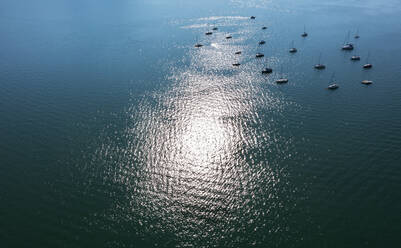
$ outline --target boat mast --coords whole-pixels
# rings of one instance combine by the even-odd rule
[[[348,33],[345,38],[344,42],[344,46],[345,45],[349,43],[350,31],[348,31]]]
[[[329,84],[331,83],[335,83],[335,72],[333,72],[331,76]]]
[[[280,72],[280,77],[279,75],[280,79],[281,79],[285,78],[283,76],[283,66],[281,63]]]

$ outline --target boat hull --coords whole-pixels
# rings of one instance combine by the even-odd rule
[[[363,68],[367,69],[372,68],[372,65],[370,64],[366,64],[362,66],[364,67]]]
[[[267,68],[263,70],[262,69],[262,74],[267,74],[272,73],[272,69],[271,68]]]
[[[288,82],[288,79],[279,79],[275,81],[277,82],[275,83],[279,84],[283,84]]]
[[[365,85],[369,85],[373,83],[373,81],[368,80],[364,80],[360,82]]]
[[[329,84],[328,89],[333,90],[337,89],[340,87],[338,85],[334,84],[331,85],[330,86]]]
[[[314,68],[320,70],[327,68],[324,66],[326,65],[319,64],[317,65],[315,65]]]

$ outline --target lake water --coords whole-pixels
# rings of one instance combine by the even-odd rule
[[[0,7],[0,247],[398,247],[401,242],[401,38],[400,6],[398,1],[364,1],[270,0],[172,1],[40,0],[36,1],[2,0]],[[340,51],[349,30],[356,49],[351,52]],[[334,72],[339,88],[333,92],[326,89]],[[313,70],[320,54],[326,70]],[[274,82],[280,77],[287,77],[289,82],[280,86]],[[292,40],[299,51],[293,55],[288,52]],[[274,70],[271,75],[262,75],[261,70],[268,66]],[[368,54],[372,69],[362,70]],[[373,80],[373,84],[367,87],[359,82],[364,79]],[[354,63],[349,58],[356,53],[362,60]],[[255,59],[256,52],[264,52],[265,58]],[[219,29],[209,36],[203,35],[214,27]],[[301,38],[305,24],[309,37]],[[194,48],[195,43],[203,43],[203,48]],[[357,28],[361,38],[353,39]],[[263,39],[266,45],[257,45]]]

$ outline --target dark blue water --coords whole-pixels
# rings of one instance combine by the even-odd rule
[[[91,1],[41,0],[37,1],[3,0],[0,7],[0,247],[397,247],[401,242],[401,196],[400,192],[401,176],[401,34],[400,8],[397,1],[281,1],[243,0],[201,1]],[[340,50],[349,32],[356,49],[350,53]],[[340,88],[334,91],[326,90],[333,73]],[[322,71],[313,70],[320,55],[326,69]],[[299,51],[294,54],[287,53],[292,40]],[[289,78],[288,84],[278,85],[274,81],[281,77]],[[269,76],[260,74],[265,66],[274,70]],[[362,70],[368,54],[372,69]],[[361,62],[351,62],[350,56],[361,55]],[[360,84],[365,79],[374,81],[370,87]],[[265,58],[255,59],[256,52],[265,53]],[[214,27],[219,27],[211,36],[204,36]],[[304,24],[309,36],[302,39]],[[361,38],[353,39],[358,28]],[[194,48],[195,43],[203,44],[203,48]],[[257,45],[263,38],[265,45]]]

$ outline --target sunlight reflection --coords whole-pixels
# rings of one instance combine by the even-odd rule
[[[223,125],[216,120],[209,117],[203,117],[198,118],[194,118],[188,121],[187,126],[180,140],[181,146],[184,152],[186,159],[193,162],[194,164],[205,163],[209,164],[213,159],[221,153],[220,155],[224,155],[225,145],[229,140],[229,132],[224,128],[228,127]]]
[[[288,151],[288,147],[279,147],[280,135],[276,132],[277,128],[273,119],[281,113],[287,102],[283,100],[281,92],[273,92],[266,86],[271,86],[269,79],[263,76],[260,71],[267,63],[279,63],[278,58],[271,56],[259,60],[255,60],[255,53],[260,47],[254,45],[260,37],[260,27],[251,30],[247,23],[250,18],[210,17],[199,21],[218,20],[239,27],[232,39],[226,40],[223,32],[207,37],[202,35],[200,42],[206,45],[200,49],[195,49],[192,44],[188,50],[186,64],[169,65],[169,86],[158,91],[152,91],[143,99],[138,108],[129,110],[136,115],[131,118],[137,121],[129,132],[131,136],[143,142],[134,143],[133,155],[136,161],[141,161],[143,167],[136,171],[140,186],[133,185],[132,205],[135,206],[137,198],[141,199],[139,204],[147,208],[147,214],[160,220],[167,229],[179,228],[176,233],[190,239],[194,233],[207,237],[213,233],[209,228],[220,229],[223,234],[231,235],[234,231],[227,228],[227,221],[239,226],[243,225],[239,216],[248,215],[247,219],[251,220],[260,214],[257,209],[243,209],[244,203],[248,203],[257,195],[268,196],[267,201],[275,200],[275,193],[281,182],[283,172],[274,168],[274,153],[280,156]],[[136,165],[132,164],[124,174],[125,178],[115,178],[123,183],[129,181],[130,170],[135,171]],[[237,60],[241,62],[241,67],[233,68],[232,63]],[[243,50],[242,56],[234,55],[238,50]],[[247,39],[256,35],[255,42]],[[261,107],[264,114],[263,118],[259,115]],[[197,27],[203,28],[202,24],[193,24]],[[269,49],[268,43],[263,49]]]

